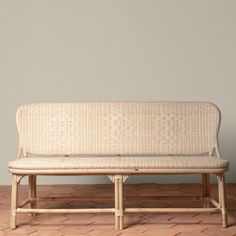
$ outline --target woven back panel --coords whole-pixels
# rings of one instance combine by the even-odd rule
[[[117,154],[125,155],[146,154],[196,154],[210,151],[216,144],[217,137],[220,120],[220,115],[219,111],[215,105],[204,102],[122,102],[102,103],[47,103],[29,104],[21,106],[17,112],[17,123],[20,139],[20,146],[27,152],[35,154],[56,155],[87,154],[106,154],[110,155]]]

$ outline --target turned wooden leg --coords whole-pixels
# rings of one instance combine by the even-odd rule
[[[13,173],[12,178],[12,186],[11,203],[11,214],[10,225],[11,229],[15,229],[16,228],[16,224],[17,212],[16,213],[17,206],[18,190],[18,186],[17,175],[14,175]]]
[[[227,217],[226,203],[225,186],[225,179],[224,174],[218,176],[218,184],[219,198],[219,202],[221,207],[222,217],[222,223],[223,227],[227,227],[228,226]]]

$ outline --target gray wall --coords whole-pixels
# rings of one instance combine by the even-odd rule
[[[236,82],[236,1],[224,0],[158,0],[82,0],[59,0],[55,1],[41,0],[0,0],[0,97],[1,112],[0,119],[0,139],[1,147],[0,184],[10,184],[10,175],[7,170],[7,162],[16,158],[17,136],[15,124],[15,111],[19,105],[28,102],[57,101],[93,101],[138,100],[207,100],[218,104],[222,111],[222,126],[220,134],[220,146],[223,157],[230,160],[231,169],[227,176],[228,182],[236,182],[236,141],[236,96],[235,92]],[[87,177],[53,178],[43,177],[39,182],[46,183],[66,182],[73,183],[108,182],[105,177]],[[131,178],[130,182],[146,181],[175,182],[192,182],[200,179],[190,176],[186,178],[164,177]]]

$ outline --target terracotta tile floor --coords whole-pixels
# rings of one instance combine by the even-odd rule
[[[160,213],[146,214],[148,213],[136,214],[125,214],[125,229],[122,231],[114,231],[114,216],[111,214],[38,214],[35,216],[29,216],[24,214],[18,215],[18,228],[14,230],[9,229],[10,207],[10,186],[0,186],[0,236],[5,235],[56,236],[72,236],[85,235],[92,236],[99,235],[108,236],[119,235],[123,236],[127,235],[162,236],[171,236],[176,235],[181,236],[196,235],[229,236],[236,235],[236,184],[227,184],[227,192],[229,216],[229,222],[230,226],[227,228],[222,228],[221,223],[221,218],[219,214],[173,213],[164,214]],[[112,207],[113,203],[113,185],[56,185],[52,186],[38,186],[38,196],[42,197],[65,196],[80,196],[80,200],[70,199],[62,201],[47,202],[43,201],[37,204],[41,207],[51,208],[55,207],[59,208],[92,207]],[[144,184],[140,185],[125,185],[124,190],[125,196],[132,196],[179,195],[197,195],[201,194],[201,185],[195,184],[161,185],[153,184]],[[166,207],[198,207],[202,206],[201,201],[192,200],[188,201],[184,200],[154,200],[147,199],[135,200],[130,198],[124,202],[126,206],[132,206],[149,207],[153,206]],[[27,188],[23,185],[20,192],[21,196],[21,200],[27,196]],[[217,196],[216,186],[212,185],[212,195]],[[95,196],[99,197],[96,200]]]

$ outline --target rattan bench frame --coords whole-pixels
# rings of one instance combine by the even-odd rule
[[[229,168],[193,169],[145,169],[134,169],[130,168],[124,169],[89,169],[51,170],[29,170],[15,169],[10,167],[9,170],[12,174],[12,188],[11,211],[11,228],[16,229],[16,219],[18,213],[30,213],[33,215],[37,213],[105,213],[109,212],[115,214],[115,229],[123,229],[124,225],[124,213],[147,212],[209,212],[221,212],[222,216],[222,221],[223,227],[227,227],[227,217],[225,191],[225,179],[224,174]],[[152,174],[159,175],[198,174],[202,175],[202,185],[203,189],[202,196],[194,197],[203,200],[203,208],[125,208],[123,200],[127,197],[123,196],[123,184],[129,175],[149,175]],[[49,198],[38,198],[36,192],[36,179],[38,175],[93,175],[106,175],[111,179],[114,184],[115,197],[114,198],[114,208],[85,209],[42,209],[36,208],[36,202],[39,200],[51,199]],[[163,105],[171,106],[171,107],[180,106],[182,110],[185,106],[197,105],[201,108],[207,105],[207,109],[212,109],[216,113],[214,118],[217,126],[214,134],[209,134],[213,136],[212,142],[208,150],[210,156],[216,156],[220,158],[218,142],[218,134],[220,123],[220,111],[215,105],[205,102],[163,102]],[[22,111],[22,107],[18,109],[17,124],[20,137],[20,144],[17,159],[21,159],[23,157],[28,155],[28,151],[33,149],[25,144],[26,139],[22,138],[23,135],[21,131],[28,125],[24,117],[19,116],[19,112]],[[18,195],[21,178],[28,176],[29,192],[29,197],[21,203],[18,203]],[[210,174],[217,176],[218,182],[218,192],[219,197],[217,201],[210,196]],[[153,102],[139,103],[126,103],[130,106],[139,104],[146,105],[153,104]],[[33,104],[23,106],[23,109],[30,109],[34,108],[34,104]],[[38,147],[34,147],[37,154],[41,154],[44,155],[45,150],[38,152]],[[111,110],[113,104],[123,105],[124,103],[109,103],[109,109]],[[198,148],[193,151],[193,155],[201,149]],[[67,152],[62,151],[64,155],[69,156]],[[169,196],[162,196],[158,198],[169,198]],[[191,155],[191,150],[187,152]],[[29,208],[24,207],[29,204]],[[47,104],[42,104],[43,106],[47,106]],[[107,153],[111,152],[110,148]],[[158,105],[162,105],[160,101]],[[95,103],[100,105],[103,103]],[[171,150],[171,154],[173,154],[173,150]],[[55,200],[54,196],[51,200]],[[187,199],[188,197],[181,197]],[[213,122],[211,120],[207,122]]]

